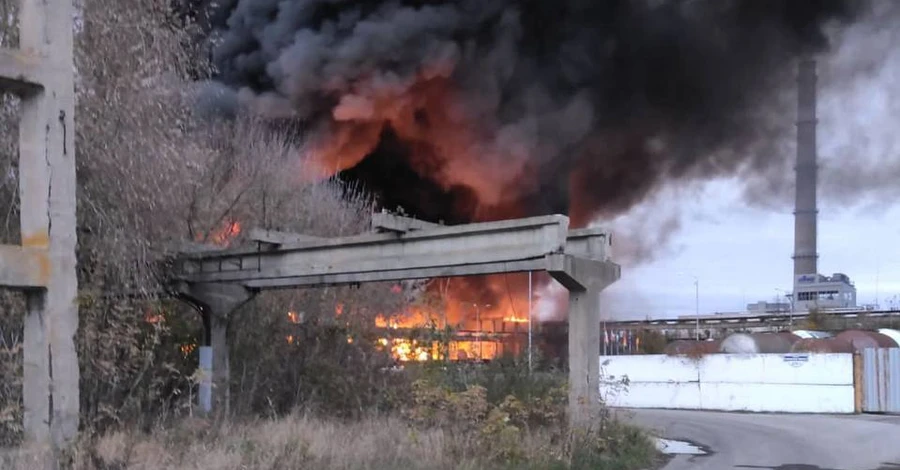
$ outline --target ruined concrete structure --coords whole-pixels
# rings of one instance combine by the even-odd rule
[[[68,445],[76,435],[79,424],[79,371],[74,339],[78,325],[76,262],[76,197],[74,129],[73,5],[71,0],[21,0],[18,17],[20,46],[18,50],[0,48],[0,91],[16,93],[23,100],[19,126],[19,184],[21,245],[0,245],[0,286],[24,291],[27,298],[24,326],[24,428],[26,439],[41,445],[52,444],[58,448]]]
[[[601,229],[568,230],[569,218],[559,215],[452,226],[442,226],[381,213],[373,216],[373,228],[378,232],[343,238],[323,239],[303,235],[255,231],[257,247],[187,253],[181,257],[176,274],[182,298],[197,306],[203,316],[206,329],[200,367],[211,380],[204,383],[200,393],[201,406],[207,410],[228,407],[227,385],[229,374],[227,354],[228,316],[261,289],[291,288],[517,272],[546,271],[569,290],[568,337],[570,415],[574,425],[589,425],[600,404],[599,385],[600,319],[599,292],[620,278],[620,267],[610,260],[610,236]]]

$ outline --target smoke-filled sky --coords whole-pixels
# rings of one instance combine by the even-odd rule
[[[834,48],[819,57],[819,228],[819,268],[822,273],[846,272],[857,285],[860,303],[878,303],[883,307],[900,307],[900,251],[896,242],[900,229],[900,137],[897,132],[900,115],[900,26],[894,2],[879,2],[877,13],[865,17],[833,37]],[[648,311],[673,315],[693,313],[695,306],[694,275],[700,280],[700,311],[736,311],[749,302],[775,299],[791,288],[793,232],[791,168],[787,166],[781,170],[788,184],[765,185],[785,179],[754,179],[751,197],[743,194],[748,179],[737,177],[677,191],[669,190],[626,215],[621,229],[644,226],[653,218],[681,220],[681,230],[671,236],[666,248],[654,261],[623,271],[623,281],[608,292],[613,305],[608,313],[641,318]],[[789,110],[782,122],[792,140],[795,109]],[[788,165],[793,163],[794,146],[789,140],[785,153]]]
[[[625,265],[670,257],[676,238],[691,232],[679,202],[658,200],[671,192],[696,203],[696,196],[720,198],[697,188],[704,181],[733,177],[729,191],[740,194],[736,202],[788,212],[792,179],[794,76],[799,52],[819,54],[823,87],[835,92],[822,95],[822,109],[835,110],[840,104],[866,104],[872,113],[896,114],[896,94],[877,96],[871,88],[854,89],[879,74],[891,47],[874,52],[865,43],[891,44],[883,32],[895,27],[896,10],[889,1],[817,0],[552,0],[377,1],[373,0],[221,0],[216,7],[197,0],[193,7],[207,14],[211,53],[219,73],[207,89],[206,106],[221,112],[249,111],[296,124],[308,137],[306,156],[324,172],[362,181],[391,208],[398,205],[423,218],[459,222],[551,213],[568,213],[576,226],[614,218],[628,240],[622,253]],[[821,198],[840,207],[857,205],[862,196],[879,196],[892,189],[897,167],[892,135],[872,135],[865,117],[839,126],[824,115],[820,153],[831,158],[822,171]],[[871,174],[855,163],[863,146],[867,157],[888,161]],[[845,120],[865,114],[844,108],[830,116]],[[887,100],[881,108],[871,108],[872,100]]]

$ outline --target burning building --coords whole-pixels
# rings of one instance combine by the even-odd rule
[[[535,301],[529,306],[528,286],[522,296],[518,284],[520,276],[497,275],[479,278],[436,279],[429,284],[430,293],[438,299],[435,305],[410,307],[407,311],[376,317],[376,326],[389,332],[394,338],[383,340],[386,347],[390,342],[394,356],[404,360],[426,360],[440,358],[456,361],[489,360],[505,355],[522,356],[526,351],[530,333],[533,341],[543,331],[540,323],[530,323],[530,318],[534,319]],[[437,333],[449,333],[444,339],[447,350],[441,351],[438,339],[431,339],[412,344],[405,332],[416,334],[424,329]],[[492,303],[479,301],[492,298]]]

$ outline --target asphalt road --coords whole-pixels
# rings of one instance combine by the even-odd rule
[[[742,469],[805,470],[900,470],[900,416],[852,415],[794,415],[729,413],[677,410],[619,410],[619,415],[649,430],[658,437],[690,441],[709,453],[705,455],[676,455],[662,470],[719,470]]]

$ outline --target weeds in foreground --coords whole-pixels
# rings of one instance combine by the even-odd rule
[[[530,379],[517,376],[514,364],[466,372],[473,382],[487,381],[502,389],[519,392],[526,391],[528,380],[536,380],[548,387],[531,386],[542,393],[510,393],[498,400],[483,384],[471,383],[461,390],[453,379],[435,380],[433,375],[425,374],[410,383],[403,406],[392,412],[351,419],[297,412],[268,419],[234,419],[221,422],[192,418],[157,425],[150,430],[129,426],[93,435],[85,434],[59,467],[72,470],[251,469],[389,469],[546,469],[637,470],[651,465],[657,457],[653,444],[643,432],[614,419],[609,413],[603,413],[592,430],[575,434],[566,429],[566,385],[556,374]],[[22,449],[0,458],[0,468],[18,470],[45,468],[49,454],[38,449]]]
[[[218,425],[201,420],[186,420],[169,429],[157,429],[148,434],[132,430],[124,430],[85,440],[76,446],[66,466],[72,470],[117,469],[127,470],[198,469],[233,470],[253,469],[290,470],[310,468],[323,469],[471,469],[570,469],[631,470],[647,467],[655,457],[653,446],[641,431],[617,422],[609,422],[602,432],[579,436],[562,433],[557,429],[513,430],[517,427],[504,419],[503,412],[491,409],[478,425],[467,430],[415,425],[396,417],[378,417],[349,422],[322,419],[296,414],[277,419]],[[38,451],[23,449],[0,458],[2,469],[29,470],[43,468],[45,455]]]

